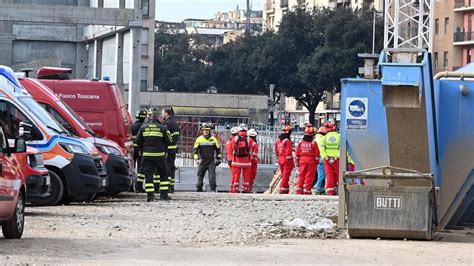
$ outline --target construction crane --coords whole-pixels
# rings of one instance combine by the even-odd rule
[[[433,27],[434,4],[435,0],[385,0],[384,11],[384,19],[385,23],[384,32],[384,47],[397,49],[400,48],[410,48],[425,49],[430,52],[432,51]]]

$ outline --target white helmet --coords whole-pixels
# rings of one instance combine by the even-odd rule
[[[238,134],[239,130],[239,127],[232,127],[230,131],[231,134],[234,135]]]
[[[239,127],[239,131],[247,131],[248,130],[246,125],[244,124],[240,124]]]
[[[253,137],[257,137],[257,131],[254,129],[249,129],[248,132],[248,136]]]

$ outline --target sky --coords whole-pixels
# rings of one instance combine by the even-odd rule
[[[240,9],[245,9],[246,4],[246,0],[156,0],[156,20],[172,22],[180,22],[187,18],[199,18],[208,19],[213,18],[213,15],[219,11],[224,12],[232,10],[238,5]],[[253,10],[262,10],[264,0],[250,0]]]

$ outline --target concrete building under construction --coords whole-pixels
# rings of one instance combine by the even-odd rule
[[[136,93],[135,100],[130,102],[133,112],[138,103],[139,91],[152,90],[153,86],[153,60],[154,54],[155,0],[14,0],[1,0],[0,5],[0,64],[10,66],[17,70],[26,67],[38,68],[44,66],[67,67],[73,69],[73,78],[93,78],[108,79],[117,83],[122,90],[126,92],[132,87]]]

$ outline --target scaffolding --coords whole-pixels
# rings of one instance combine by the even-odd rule
[[[408,48],[425,49],[430,52],[432,51],[433,27],[434,0],[385,0],[384,11],[385,20],[384,41],[384,48]]]

